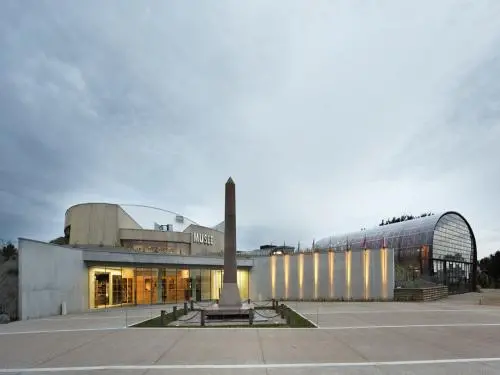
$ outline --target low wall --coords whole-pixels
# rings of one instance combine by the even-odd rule
[[[394,300],[397,301],[422,301],[420,302],[439,300],[448,297],[448,286],[434,286],[436,287],[418,288],[398,288],[394,289]]]

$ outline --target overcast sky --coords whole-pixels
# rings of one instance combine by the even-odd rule
[[[500,248],[500,156],[500,1],[419,0],[367,1],[221,1],[189,3],[182,1],[2,1],[0,8],[0,238],[11,239],[23,236],[47,241],[62,234],[65,210],[71,205],[89,200],[152,205],[179,212],[205,225],[214,225],[223,219],[224,183],[231,174],[236,182],[239,248],[250,249],[267,242],[309,243],[314,239],[377,225],[382,218],[408,213],[459,211],[469,220],[477,236],[479,257]]]

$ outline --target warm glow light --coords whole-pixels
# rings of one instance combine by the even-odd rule
[[[382,298],[386,299],[387,297],[387,250],[386,248],[382,248],[381,250],[380,248],[381,271],[381,280]]]
[[[285,255],[283,258],[284,275],[285,287],[285,296],[286,300],[288,298],[289,288],[289,265],[290,257],[289,255]]]
[[[212,288],[211,292],[212,296],[212,299],[219,299],[220,297],[221,282],[222,276],[222,271],[220,270],[213,270],[212,273]]]
[[[314,298],[317,299],[318,297],[318,285],[319,265],[319,256],[320,254],[316,252],[316,253],[313,254],[313,264],[314,270],[313,268],[314,276]]]
[[[301,253],[298,258],[298,274],[299,294],[299,299],[302,299],[303,297],[303,273],[304,259],[304,255],[305,254]]]
[[[365,248],[363,256],[364,258],[363,264],[364,268],[364,295],[365,299],[369,299],[370,297],[370,250]]]
[[[346,287],[346,298],[349,299],[351,298],[351,265],[352,251],[348,249],[345,253],[345,257]]]
[[[334,259],[335,253],[331,250],[328,254],[329,277],[329,292],[330,298],[334,298]]]
[[[276,270],[276,256],[272,255],[271,258],[271,278],[272,296],[273,300],[276,296],[275,294]]]

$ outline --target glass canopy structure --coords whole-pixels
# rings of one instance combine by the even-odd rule
[[[373,229],[360,231],[339,236],[328,237],[316,242],[315,251],[337,251],[371,249],[386,247],[394,249],[395,263],[411,271],[418,277],[422,277],[449,286],[450,292],[462,292],[475,289],[476,285],[477,257],[476,241],[471,227],[464,217],[456,212],[449,211],[444,213],[424,217],[397,223],[380,226]]]

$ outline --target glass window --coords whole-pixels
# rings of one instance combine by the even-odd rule
[[[473,263],[473,245],[472,236],[466,222],[458,215],[454,214],[449,214],[442,217],[438,222],[435,228],[432,254],[433,258],[446,260],[456,262],[462,262]]]
[[[176,278],[177,273],[176,269],[164,269],[162,278],[163,292],[162,299],[163,303],[177,303],[177,276]]]
[[[122,304],[130,305],[136,303],[135,296],[134,270],[134,268],[122,268]]]
[[[185,268],[186,269],[178,269],[177,271],[176,284],[177,288],[176,299],[179,302],[185,301],[191,299],[191,280],[189,274],[189,269]]]
[[[237,282],[240,293],[241,300],[247,300],[249,297],[249,292],[248,288],[249,284],[249,274],[248,270],[244,269],[238,269],[237,272]]]
[[[133,273],[131,269],[118,267],[100,266],[89,267],[89,308],[97,308],[113,306],[121,306],[125,304],[131,304],[135,303],[134,296]]]
[[[211,281],[210,272],[212,272],[208,269],[202,269],[201,272],[201,300],[203,301],[207,301],[211,299],[211,286],[212,288]]]
[[[222,287],[222,283],[223,271],[221,270],[211,270],[212,288],[211,286],[212,299],[215,300],[220,298],[220,292]]]

